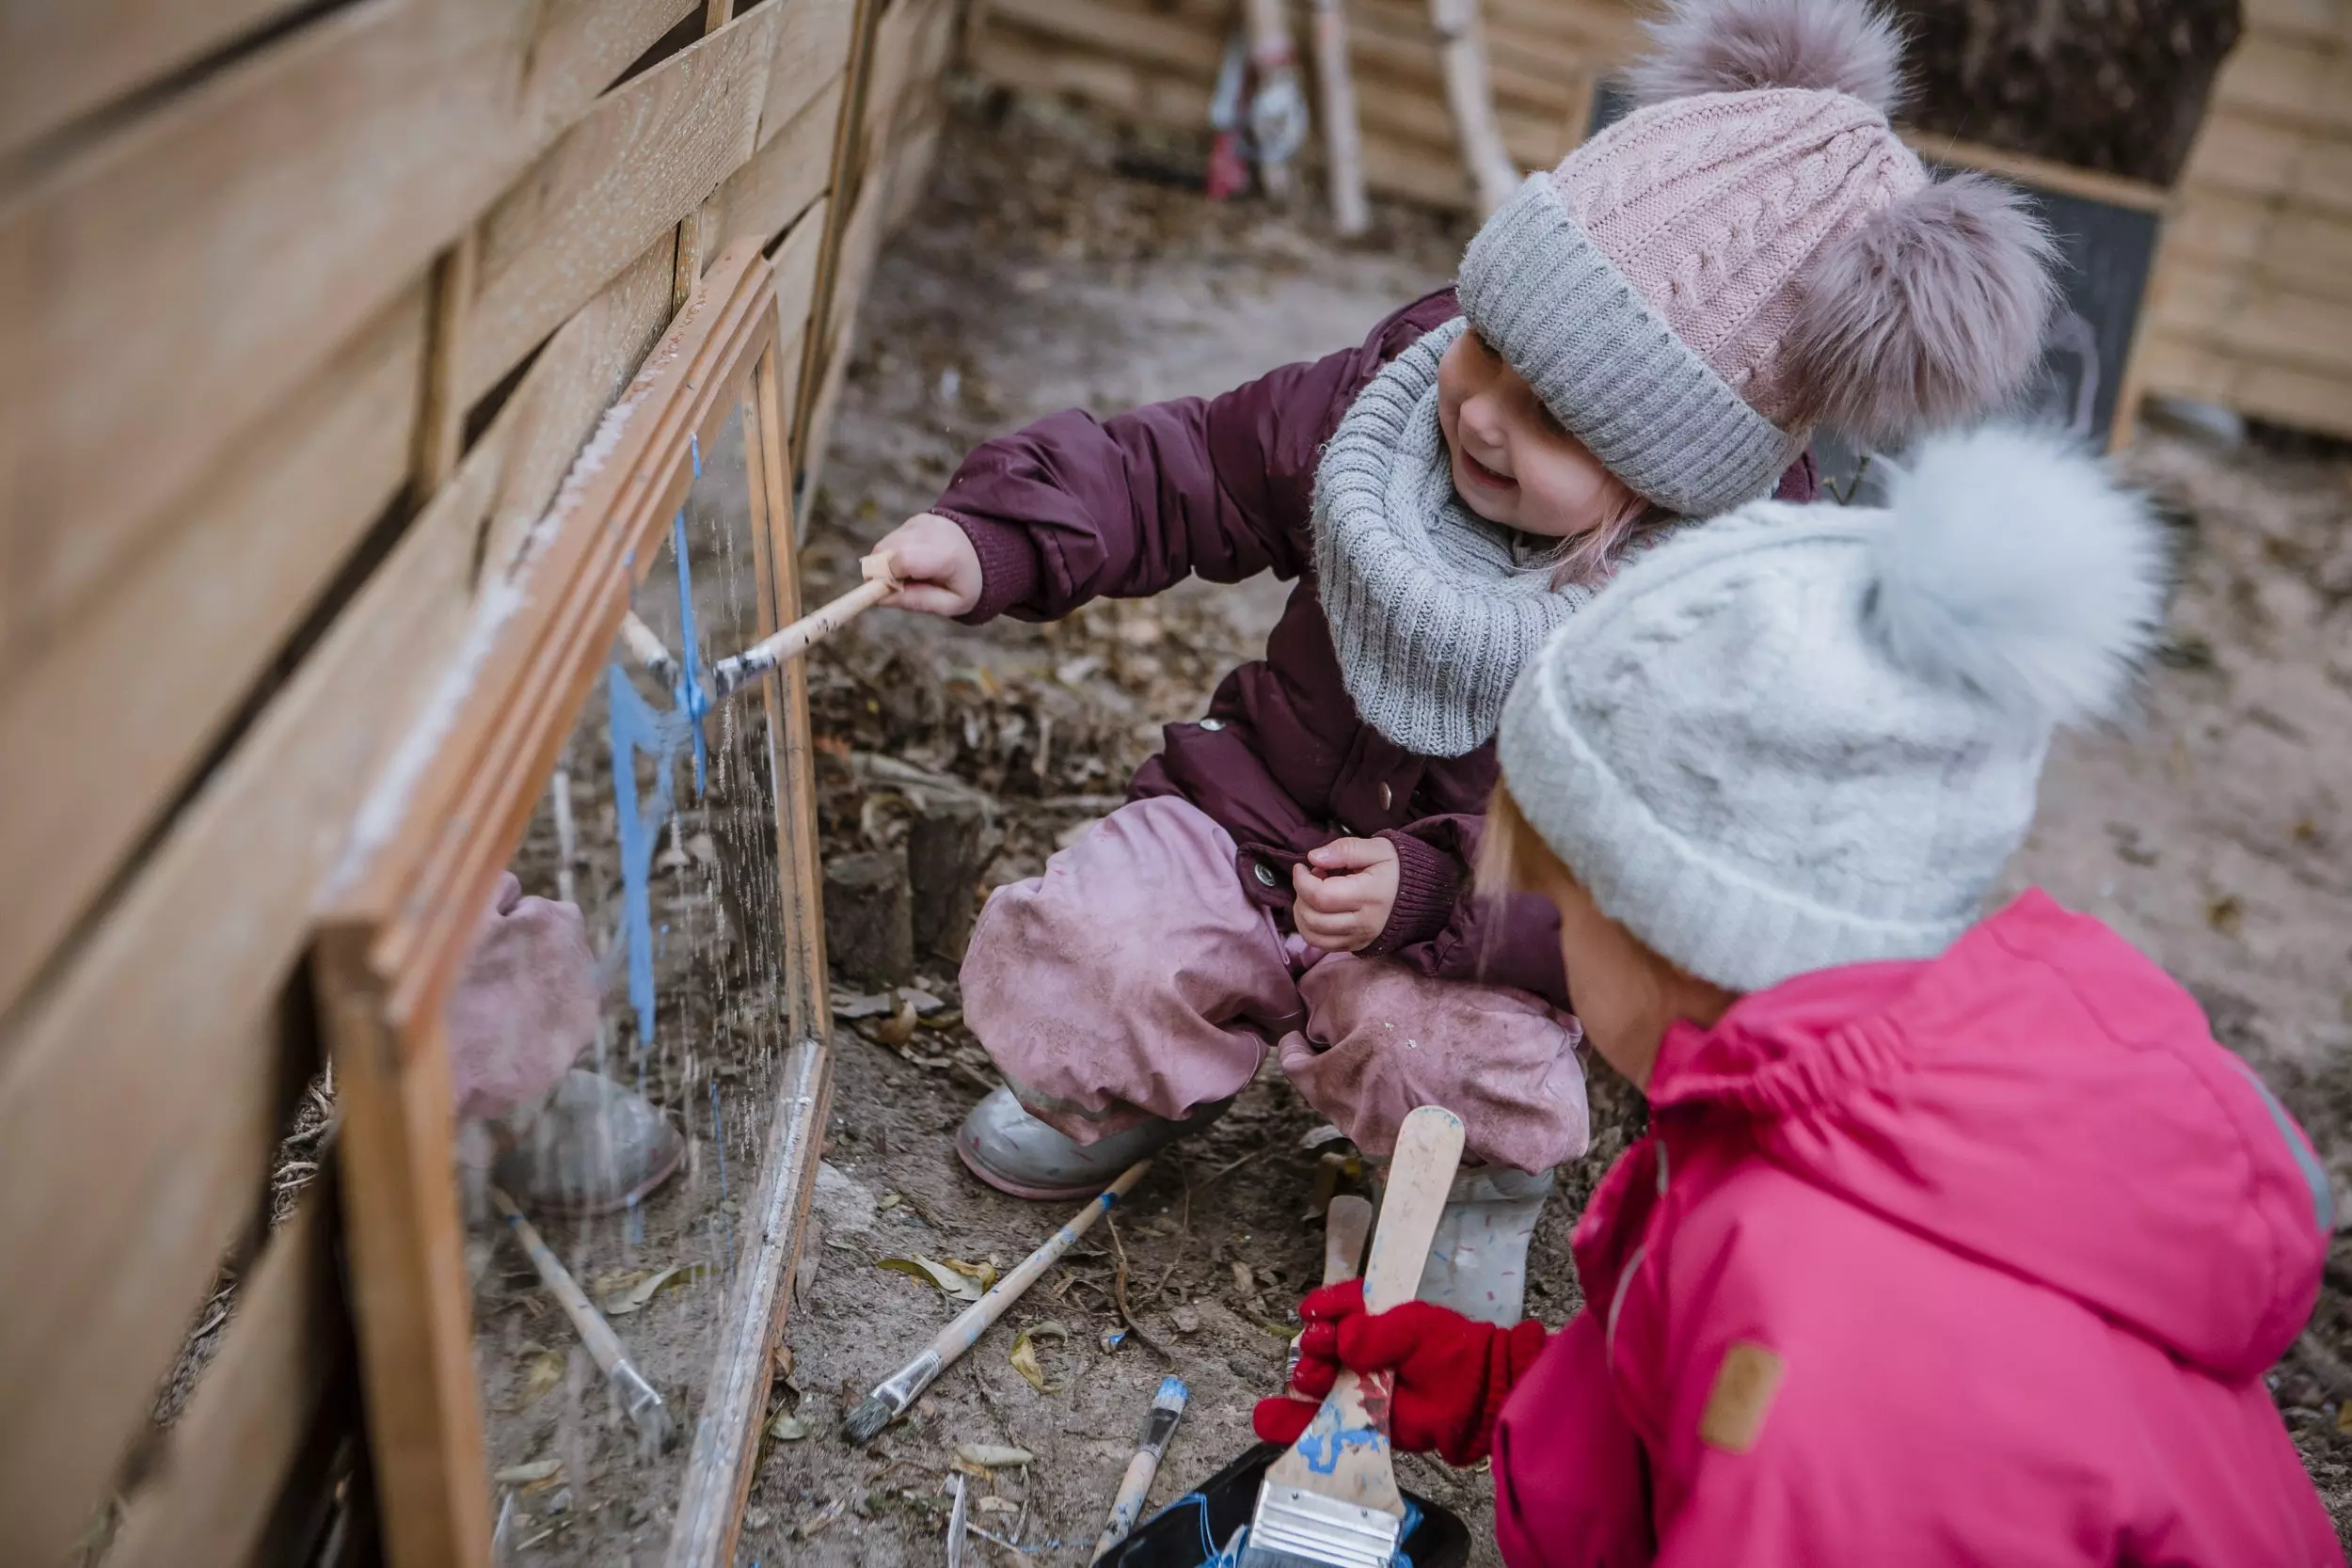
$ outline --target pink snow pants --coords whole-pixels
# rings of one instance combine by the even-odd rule
[[[1043,877],[997,889],[981,913],[961,973],[965,1018],[1026,1109],[1084,1144],[1152,1117],[1175,1118],[1240,1091],[1253,1078],[1271,1044],[1294,1086],[1368,1154],[1388,1155],[1402,1117],[1420,1103],[1443,1104],[1465,1121],[1468,1158],[1529,1171],[1542,1171],[1585,1152],[1590,1130],[1576,1021],[1527,991],[1428,977],[1394,960],[1323,953],[1279,930],[1272,913],[1249,900],[1236,879],[1237,845],[1210,816],[1177,798],[1156,798],[1125,804],[1049,861]]]

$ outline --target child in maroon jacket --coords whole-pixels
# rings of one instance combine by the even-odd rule
[[[1686,0],[1636,79],[1645,106],[1525,186],[1472,240],[1455,284],[1384,321],[1361,347],[1284,369],[1216,399],[1164,403],[1104,421],[1066,411],[975,451],[934,507],[890,534],[903,608],[965,619],[1058,617],[1094,597],[1152,594],[1190,575],[1234,582],[1268,569],[1299,581],[1264,657],[1228,676],[1200,721],[1175,724],[1120,807],[1030,881],[997,891],[982,916],[962,972],[966,1018],[1009,1081],[965,1121],[958,1152],[983,1180],[1024,1196],[1091,1194],[1123,1164],[1216,1117],[1273,1048],[1299,1091],[1370,1154],[1386,1154],[1404,1112],[1435,1101],[1463,1116],[1473,1166],[1459,1182],[1423,1293],[1500,1323],[1518,1317],[1525,1246],[1557,1164],[1585,1150],[1588,1122],[1568,988],[1548,914],[1525,904],[1496,941],[1465,885],[1496,768],[1492,733],[1515,677],[1545,636],[1585,604],[1635,541],[1767,495],[1811,499],[1805,433],[1819,423],[1882,439],[1985,409],[2011,393],[2034,361],[2049,289],[2047,237],[2002,188],[1973,177],[1934,182],[1888,126],[1898,42],[1861,0]]]

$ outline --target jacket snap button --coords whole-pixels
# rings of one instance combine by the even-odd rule
[[[1200,721],[1198,727],[1203,731],[1213,733],[1220,731],[1223,727],[1221,721],[1214,718],[1206,718]]]
[[[1378,787],[1378,797],[1380,809],[1385,812],[1391,808],[1393,798],[1391,786],[1384,781]]]
[[[1253,863],[1253,873],[1261,884],[1268,888],[1276,887],[1278,879],[1276,874],[1272,867],[1263,862]]]

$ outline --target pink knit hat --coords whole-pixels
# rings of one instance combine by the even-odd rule
[[[2052,293],[2050,237],[2010,188],[1978,175],[1935,181],[1887,123],[1898,94],[1900,41],[1892,24],[1861,0],[1676,0],[1651,30],[1655,50],[1630,72],[1638,109],[1527,183],[1480,231],[1463,261],[1458,288],[1470,322],[1609,468],[1645,497],[1685,515],[1708,515],[1768,492],[1817,423],[1877,442],[1981,416],[2013,396],[2037,359]]]

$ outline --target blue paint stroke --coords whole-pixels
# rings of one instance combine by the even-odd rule
[[[638,1023],[638,1048],[641,1057],[653,1039],[655,1005],[654,955],[650,911],[650,874],[660,828],[675,812],[673,766],[691,726],[677,712],[659,713],[636,691],[620,661],[608,666],[608,730],[624,893],[622,933],[627,951],[629,998]],[[651,798],[640,803],[636,762],[641,753],[654,760],[654,783]]]

